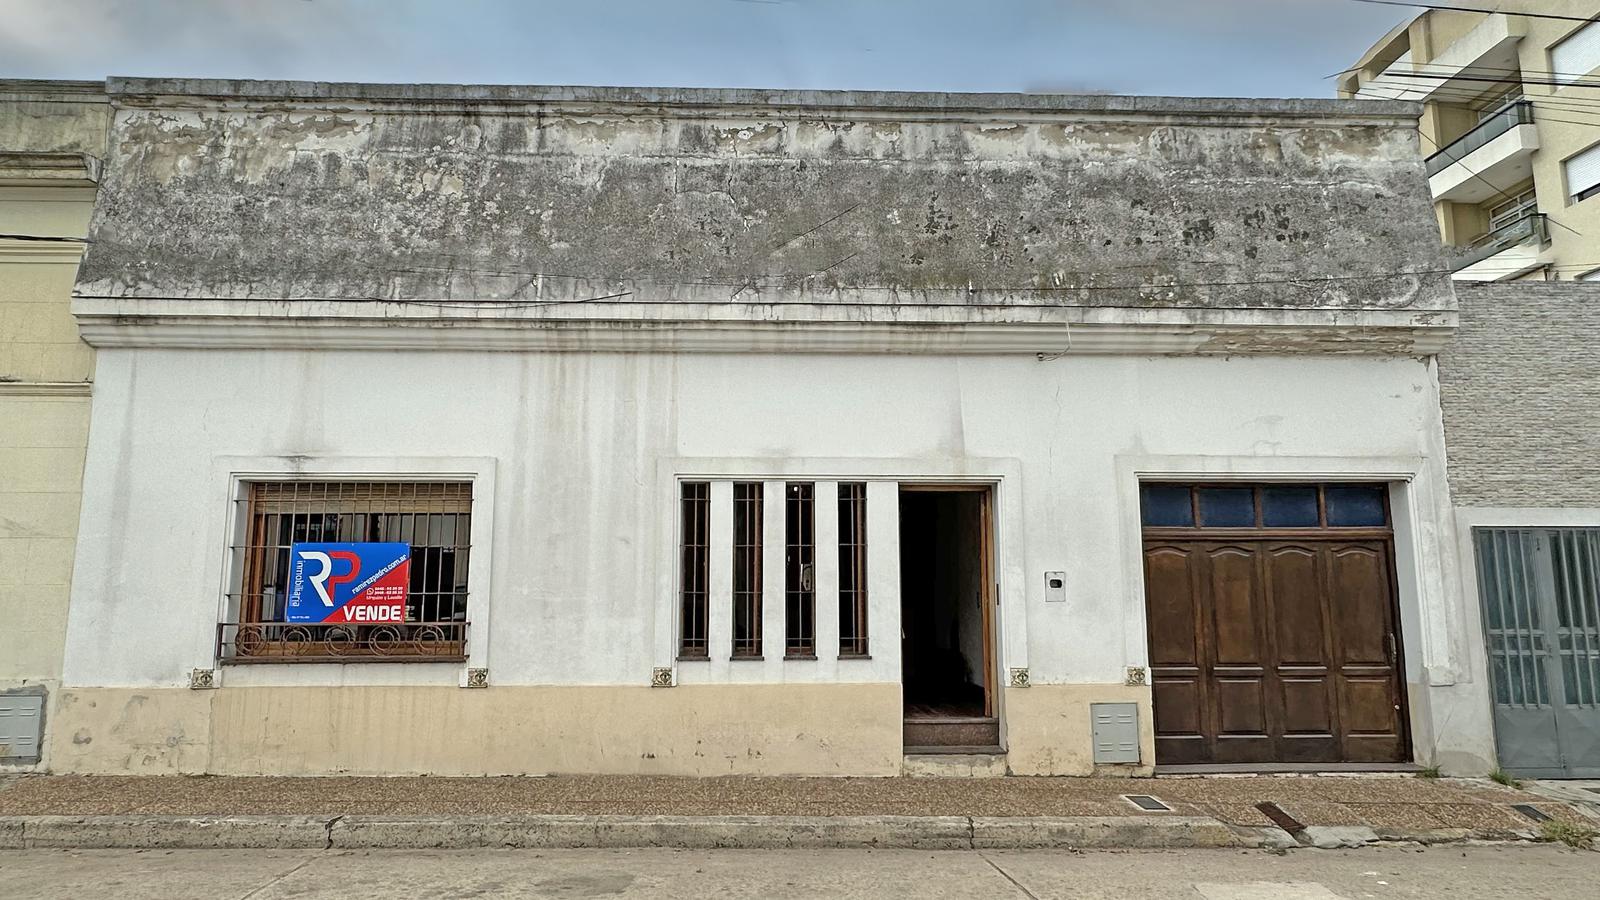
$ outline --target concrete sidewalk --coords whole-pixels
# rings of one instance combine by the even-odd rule
[[[0,780],[0,847],[651,847],[909,847],[914,848],[1348,846],[1380,840],[1518,839],[1533,836],[1539,824],[1512,806],[1523,804],[1554,819],[1588,822],[1565,803],[1483,781],[1385,776],[1279,776],[1135,779],[1113,778],[693,778],[601,776],[530,778],[304,778],[16,776]],[[1123,795],[1152,795],[1171,811],[1142,811]]]

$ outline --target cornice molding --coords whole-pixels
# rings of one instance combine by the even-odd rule
[[[1384,123],[1413,128],[1423,106],[1406,101],[1303,99],[1212,98],[1082,94],[962,93],[510,85],[395,84],[110,77],[106,90],[117,107],[366,109],[394,114],[436,114],[446,110],[470,110],[477,114],[523,114],[533,111],[683,118],[812,117],[907,121],[1069,121],[1178,120],[1200,124],[1298,123],[1312,125]]]
[[[84,341],[99,348],[608,352],[759,353],[1142,355],[1204,354],[1227,355],[1327,353],[1423,356],[1435,354],[1455,333],[1454,311],[1376,310],[1349,311],[1305,310],[1092,309],[1014,308],[980,311],[899,307],[888,309],[810,305],[763,309],[761,316],[744,307],[683,304],[681,308],[635,308],[625,303],[540,306],[497,304],[457,305],[319,301],[311,302],[118,299],[78,297],[72,303]]]
[[[0,381],[0,397],[78,398],[91,396],[93,382],[26,382]]]
[[[6,239],[0,239],[0,264],[66,264],[75,265],[80,262],[86,245],[82,242],[66,241],[41,241]]]
[[[0,184],[41,185],[64,183],[74,186],[91,186],[99,180],[102,160],[85,153],[65,153],[0,151]]]

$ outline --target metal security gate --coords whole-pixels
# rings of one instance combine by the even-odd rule
[[[1497,750],[1502,768],[1529,777],[1600,777],[1600,529],[1549,528],[1475,529],[1476,558],[1494,702]]]

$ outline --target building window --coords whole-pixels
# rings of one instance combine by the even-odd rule
[[[1476,105],[1478,123],[1481,124],[1505,111],[1508,107],[1525,99],[1523,87],[1519,82],[1508,86],[1491,97]]]
[[[1550,57],[1553,80],[1559,85],[1573,84],[1584,80],[1586,76],[1600,65],[1600,23],[1590,22],[1574,32],[1550,48]]]
[[[1206,485],[1147,483],[1141,485],[1141,520],[1146,529],[1387,529],[1390,524],[1386,486],[1379,484],[1330,483],[1326,484],[1228,484]]]
[[[242,542],[231,548],[238,579],[228,598],[235,620],[219,625],[218,658],[228,662],[283,662],[465,660],[472,484],[468,482],[328,481],[257,481],[245,483],[239,503]],[[401,621],[302,624],[287,621],[292,546],[301,543],[404,543],[409,545],[409,575]]]
[[[1579,202],[1600,194],[1600,143],[1579,153],[1563,162],[1564,173],[1571,202]]]
[[[733,485],[733,623],[732,656],[736,658],[760,658],[762,653],[763,579],[763,508],[764,486],[762,482],[738,482]]]
[[[684,482],[681,486],[680,504],[681,526],[680,583],[681,627],[679,655],[685,658],[708,658],[709,536],[710,485],[706,482]]]
[[[841,483],[838,488],[839,554],[839,607],[840,639],[839,656],[844,657],[864,657],[868,655],[867,598],[866,483]]]
[[[789,658],[814,658],[816,654],[815,639],[814,549],[814,485],[810,483],[788,483],[786,487],[786,536],[785,540],[786,626],[785,656]]]
[[[1500,228],[1514,223],[1537,211],[1537,198],[1534,190],[1530,188],[1522,193],[1508,198],[1488,207],[1489,223],[1489,231],[1494,232]]]

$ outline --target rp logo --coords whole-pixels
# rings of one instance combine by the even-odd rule
[[[349,551],[332,551],[324,552],[307,550],[300,553],[301,557],[321,564],[321,571],[315,574],[307,574],[307,578],[327,608],[335,606],[333,595],[339,585],[355,580],[360,573],[360,561],[357,554]],[[349,562],[349,572],[335,576],[333,572],[335,560]]]

